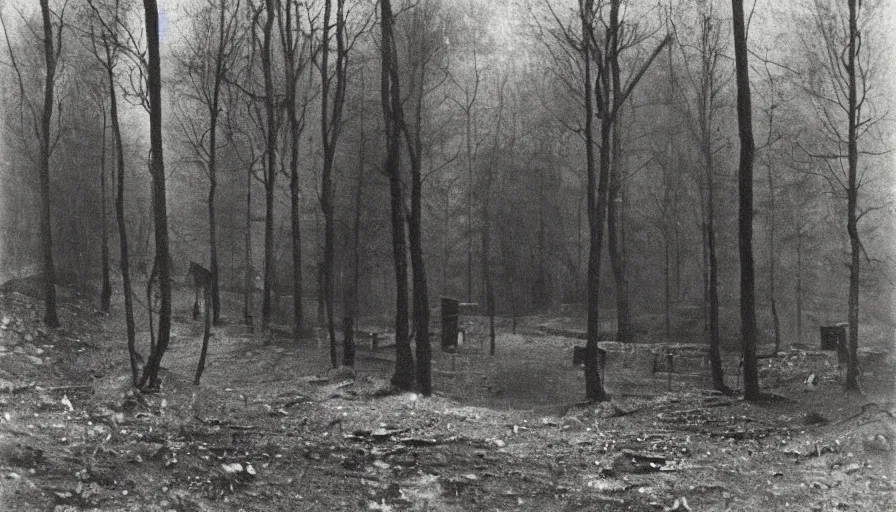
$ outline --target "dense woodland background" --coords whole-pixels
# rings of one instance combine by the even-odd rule
[[[216,272],[220,292],[254,292],[242,310],[222,309],[220,316],[241,322],[247,311],[267,323],[295,326],[294,296],[296,271],[301,278],[303,329],[321,325],[326,316],[319,298],[330,295],[337,326],[344,316],[394,318],[395,280],[382,92],[380,6],[375,1],[197,0],[161,2],[160,30],[165,168],[172,276],[181,283],[192,260]],[[502,316],[520,316],[556,309],[585,310],[589,236],[586,194],[582,61],[569,36],[577,30],[579,4],[555,0],[479,0],[394,2],[394,53],[405,126],[399,126],[402,204],[410,219],[414,168],[420,175],[419,230],[431,308],[442,295],[480,304]],[[609,245],[602,268],[601,318],[614,319],[621,296],[631,305],[631,340],[701,341],[708,313],[710,233],[717,262],[721,341],[729,349],[739,343],[737,212],[738,140],[730,2],[674,0],[665,3],[621,2],[620,79],[629,84],[659,45],[660,50],[620,109],[609,196]],[[847,230],[847,169],[842,65],[847,1],[828,0],[748,4],[751,91],[753,95],[756,295],[760,344],[783,343],[817,343],[819,326],[847,320],[850,252]],[[147,58],[141,6],[127,0],[53,0],[48,3],[57,61],[50,140],[50,199],[53,254],[58,280],[101,297],[106,246],[113,290],[121,290],[120,243],[115,206],[118,155],[110,110],[110,75],[117,96],[123,159],[123,206],[138,323],[146,316],[144,284],[153,267],[154,241],[147,109]],[[859,3],[861,94],[858,205],[861,265],[860,346],[891,346],[896,327],[893,154],[893,7],[880,0]],[[5,38],[0,59],[0,282],[42,272],[39,162],[46,62],[41,13],[35,1],[1,2]],[[265,287],[271,294],[270,311],[263,312]]]

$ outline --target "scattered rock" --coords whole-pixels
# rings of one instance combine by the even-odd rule
[[[596,479],[592,479],[587,482],[586,486],[599,492],[609,493],[618,492],[624,492],[632,486],[619,479],[607,478],[598,478]]]
[[[385,427],[380,427],[369,433],[370,437],[378,441],[383,441],[402,432],[407,429],[401,429]]]
[[[882,434],[875,434],[877,435],[868,436],[863,439],[863,446],[866,451],[889,452],[892,450],[892,445],[889,439]]]
[[[222,468],[225,473],[230,474],[235,474],[240,473],[244,471],[243,464],[236,462],[234,463],[228,463],[222,464]]]
[[[629,450],[624,450],[614,456],[608,467],[604,468],[602,472],[607,475],[611,476],[623,473],[646,473],[659,471],[667,464],[667,459],[661,455],[643,452],[636,452]]]
[[[541,425],[546,426],[558,426],[559,424],[554,418],[546,417],[542,417],[540,420]]]
[[[10,381],[4,379],[0,379],[0,393],[12,393],[16,387],[14,383]]]
[[[368,510],[372,511],[387,512],[392,512],[395,510],[392,506],[387,504],[384,499],[379,502],[369,502],[367,505]]]
[[[819,413],[814,411],[809,412],[805,413],[802,419],[802,424],[807,426],[811,426],[827,424],[829,420]]]
[[[853,463],[851,464],[850,464],[844,468],[844,472],[847,474],[851,474],[856,472],[863,467],[859,464],[857,463]]]
[[[563,429],[580,430],[585,428],[585,424],[577,417],[572,416],[570,417],[565,417],[563,420],[562,427]]]
[[[687,501],[685,497],[681,497],[676,499],[673,503],[671,507],[664,508],[664,512],[691,512],[691,508],[689,506]]]

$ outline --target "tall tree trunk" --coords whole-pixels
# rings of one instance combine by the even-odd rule
[[[797,236],[797,258],[796,281],[796,318],[797,340],[798,344],[803,342],[802,333],[802,318],[803,314],[802,303],[803,298],[802,281],[802,229],[798,227]]]
[[[670,273],[670,242],[668,233],[664,233],[664,318],[664,322],[666,339],[667,343],[671,341],[671,296]]]
[[[605,400],[607,397],[600,379],[597,356],[598,352],[599,314],[600,257],[608,204],[612,144],[611,136],[619,109],[652,62],[670,40],[667,35],[633,76],[623,91],[611,78],[611,67],[618,57],[620,49],[619,38],[620,24],[619,20],[620,0],[611,0],[609,18],[604,37],[604,51],[601,59],[597,59],[598,73],[592,89],[591,76],[591,45],[596,38],[593,15],[593,0],[584,0],[580,5],[580,14],[584,41],[583,54],[585,58],[586,136],[588,173],[589,225],[591,235],[589,257],[588,292],[588,330],[585,359],[587,399],[594,401]],[[599,177],[594,175],[593,140],[591,120],[595,104],[601,123],[601,148]],[[590,99],[593,91],[594,103]]]
[[[483,222],[481,243],[482,247],[482,269],[485,292],[485,300],[486,312],[489,318],[489,354],[494,356],[496,352],[495,313],[495,299],[491,268],[491,213],[490,209],[491,191],[493,178],[492,174],[496,172],[497,162],[493,161],[486,180],[483,203]],[[500,119],[503,102],[501,96],[499,107],[494,151],[497,156],[500,133]]]
[[[298,168],[297,163],[292,163],[290,171],[290,197],[291,229],[293,276],[293,329],[295,337],[301,337],[304,333],[303,290],[301,229],[301,204]],[[292,158],[298,158],[297,140],[295,146],[291,151]]]
[[[489,205],[489,199],[486,197],[483,209],[482,251],[482,268],[485,291],[485,299],[486,311],[489,318],[489,355],[495,355],[496,351],[495,326],[495,311],[494,304],[495,300],[490,265],[490,243],[491,229]],[[491,178],[489,178],[484,194],[489,195]],[[490,171],[494,173],[494,168]]]
[[[509,277],[509,287],[511,307],[512,323],[512,333],[517,334],[518,312],[515,284],[516,278],[516,265],[514,261],[513,249],[513,230],[512,226],[508,226],[509,231],[507,252],[509,253],[509,258],[507,260],[509,264],[509,268],[507,269]]]
[[[254,329],[253,319],[254,309],[254,298],[255,290],[253,270],[251,234],[252,230],[251,201],[252,175],[253,175],[251,163],[247,169],[246,192],[246,215],[245,238],[244,242],[245,246],[244,254],[245,258],[244,263],[245,268],[244,283],[244,323]]]
[[[546,224],[544,183],[539,182],[538,212],[537,251],[538,264],[536,273],[536,277],[533,288],[533,293],[535,305],[540,311],[550,306],[551,299],[549,289],[549,281],[546,270]],[[540,182],[543,177],[543,175],[539,177]]]
[[[330,86],[331,80],[329,68],[330,40],[330,21],[332,9],[332,0],[325,0],[324,14],[321,41],[321,115],[320,119],[321,127],[321,138],[323,146],[324,158],[321,179],[321,197],[320,204],[324,220],[324,243],[323,258],[321,262],[323,301],[326,318],[329,346],[330,364],[335,369],[338,365],[338,361],[333,313],[333,292],[332,288],[334,249],[334,231],[333,220],[334,215],[333,196],[332,167],[335,154],[331,149],[330,124]]]
[[[108,222],[107,213],[106,157],[107,125],[107,118],[104,105],[103,108],[103,130],[101,156],[100,174],[102,231],[101,248],[102,283],[101,298],[101,310],[105,313],[109,312],[111,304],[111,294],[112,294],[110,274],[109,239],[107,227]]]
[[[405,135],[411,167],[411,205],[408,223],[409,244],[412,273],[413,307],[413,320],[416,350],[416,382],[418,391],[424,396],[430,396],[432,392],[431,375],[431,348],[429,336],[429,308],[428,285],[426,276],[422,235],[422,206],[423,178],[422,174],[423,154],[422,132],[423,128],[423,103],[426,85],[425,81],[426,77],[425,48],[420,47],[419,62],[414,63],[409,88],[413,93],[413,110],[412,131],[404,121],[403,107],[399,106],[398,116]],[[397,82],[397,72],[394,76]]]
[[[422,221],[422,173],[420,167],[420,153],[417,153],[416,164],[412,165],[411,209],[409,223],[409,234],[413,295],[414,299],[413,312],[416,352],[416,379],[418,391],[424,396],[430,396],[432,391],[431,380],[431,349],[429,335],[429,314],[428,289],[424,263],[421,225]]]
[[[587,278],[587,337],[585,359],[586,398],[590,401],[604,401],[608,399],[604,389],[598,364],[599,313],[600,257],[605,207],[604,192],[607,188],[609,169],[609,149],[610,138],[608,122],[610,116],[602,115],[602,129],[601,138],[602,144],[599,185],[594,159],[593,123],[595,100],[599,105],[604,99],[599,91],[595,91],[592,81],[592,56],[590,34],[594,30],[593,7],[593,0],[583,0],[580,14],[582,26],[584,77],[586,163],[587,179],[587,203],[590,239]],[[594,81],[605,89],[609,82],[605,75]]]
[[[669,184],[672,173],[673,157],[674,153],[673,146],[674,138],[672,118],[671,114],[668,117],[666,150],[667,154],[666,161],[663,167],[664,188],[663,197],[663,205],[661,224],[663,233],[664,251],[664,322],[667,343],[671,341],[671,246],[673,237],[677,244],[678,240],[676,229],[677,219],[669,219],[671,191]],[[671,113],[674,107],[674,72],[672,52],[672,45],[668,46],[669,86],[667,92],[667,98],[668,108]],[[676,299],[678,296],[678,285],[676,281]]]
[[[359,124],[360,128],[360,140],[358,148],[358,180],[354,200],[354,217],[352,227],[352,275],[347,284],[346,313],[343,348],[343,366],[354,366],[354,332],[355,319],[358,313],[358,300],[361,269],[361,229],[362,211],[365,183],[366,146],[367,142],[365,129],[366,115],[365,104],[362,100]],[[361,75],[361,89],[364,90],[365,83],[363,69]]]
[[[335,255],[335,231],[332,192],[332,182],[331,167],[324,165],[331,168],[325,172],[323,192],[321,201],[322,207],[325,211],[325,220],[324,247],[322,267],[322,278],[324,301],[323,301],[330,348],[330,362],[334,368],[338,366],[338,358],[336,344],[334,309],[334,298],[333,289],[334,285],[333,266]]]
[[[732,0],[733,24],[737,93],[738,126],[740,139],[739,190],[739,214],[740,298],[741,328],[743,356],[744,397],[748,400],[758,400],[760,396],[756,343],[755,288],[754,264],[752,244],[753,198],[753,168],[754,150],[747,42],[743,5],[743,0]]]
[[[697,222],[701,236],[701,257],[700,261],[702,293],[702,308],[703,330],[708,341],[710,332],[709,323],[709,267],[707,217],[706,209],[705,170],[704,175],[697,179],[698,192],[700,197],[699,206],[699,218]]]
[[[589,253],[588,284],[587,339],[585,361],[586,394],[589,401],[605,401],[610,397],[605,393],[598,365],[599,317],[601,254],[604,223],[606,217],[607,195],[609,172],[609,153],[601,150],[599,177],[592,177],[589,189],[591,196],[589,211],[590,236],[591,236]],[[601,148],[609,148],[610,138],[609,133],[611,126],[606,119],[602,119]],[[598,181],[595,192],[593,182],[596,178]]]
[[[301,198],[299,187],[299,131],[295,116],[294,107],[290,107],[290,146],[289,183],[290,219],[292,227],[292,307],[293,329],[295,336],[301,336],[305,329],[305,317],[302,307],[302,224]]]
[[[622,220],[621,215],[621,185],[618,166],[618,162],[614,160],[611,165],[611,173],[609,189],[607,220],[607,244],[614,280],[617,311],[617,340],[624,343],[629,343],[633,341],[633,330],[627,289],[626,268],[620,234]],[[614,128],[613,145],[616,148],[617,136]],[[613,154],[619,154],[615,150]]]
[[[209,285],[203,286],[203,308],[204,312],[203,337],[200,352],[200,356],[194,376],[193,386],[198,386],[205,368],[209,341],[211,334],[211,327],[212,321],[210,303],[210,294]]]
[[[584,267],[582,260],[583,260],[584,246],[582,232],[582,212],[581,203],[578,203],[576,208],[577,212],[576,216],[577,218],[576,231],[577,238],[576,253],[577,256],[575,282],[576,280],[576,302],[582,302],[586,294],[584,289],[580,283],[582,282],[582,275]]]
[[[494,174],[497,172],[504,104],[504,88],[506,84],[506,76],[500,85],[498,93],[498,107],[496,115],[494,144],[493,145],[493,158],[489,169],[487,173],[483,201],[482,265],[485,290],[486,307],[489,318],[489,354],[494,356],[496,352],[495,313],[495,302],[494,289],[491,272],[491,197]]]
[[[335,85],[331,98],[331,78],[329,72],[330,37],[329,33],[332,8],[332,0],[326,0],[324,13],[321,54],[321,131],[324,153],[324,160],[321,181],[321,207],[325,222],[324,251],[322,264],[324,301],[330,345],[330,356],[331,364],[334,368],[338,366],[335,329],[334,306],[335,222],[333,180],[332,175],[336,149],[341,128],[346,82],[346,67],[344,0],[337,0],[335,31],[336,42]]]
[[[125,170],[124,151],[118,112],[117,94],[115,90],[114,63],[112,44],[105,33],[101,36],[106,57],[105,67],[110,99],[110,116],[115,147],[117,177],[116,181],[115,206],[119,238],[120,260],[119,264],[122,277],[123,295],[125,314],[127,346],[132,375],[132,383],[137,386],[139,377],[138,358],[135,341],[135,321],[133,307],[133,294],[129,268],[129,254],[126,217],[124,205],[125,181]]]
[[[729,390],[725,384],[721,356],[720,323],[719,315],[718,268],[716,249],[714,191],[714,170],[712,160],[711,151],[706,151],[704,155],[707,167],[706,171],[707,181],[707,222],[706,231],[709,278],[708,296],[709,304],[709,355],[711,367],[711,372],[714,389],[727,393]],[[708,145],[708,140],[703,142]]]
[[[355,320],[358,309],[358,299],[360,276],[360,263],[361,209],[363,198],[364,176],[364,153],[365,139],[362,128],[358,183],[355,191],[354,216],[352,227],[352,275],[346,284],[347,288],[345,302],[346,308],[343,337],[343,366],[354,366],[354,356],[355,352],[354,339]],[[363,108],[360,122],[363,123]]]
[[[263,31],[262,64],[264,79],[266,122],[265,138],[266,148],[265,152],[266,162],[264,186],[265,186],[264,273],[264,281],[262,311],[262,325],[266,328],[270,325],[272,311],[271,302],[274,283],[274,196],[276,172],[276,138],[275,111],[277,107],[275,103],[272,64],[272,30],[275,17],[275,0],[266,0],[266,18]]]
[[[472,284],[473,262],[472,214],[473,206],[473,161],[472,138],[472,105],[468,102],[466,105],[465,115],[466,147],[468,179],[467,210],[467,237],[468,241],[467,254],[467,303],[472,302]],[[468,89],[467,91],[467,97],[469,97]]]
[[[724,381],[724,372],[722,366],[719,309],[719,290],[718,263],[716,241],[716,226],[715,199],[716,191],[712,141],[715,109],[717,48],[714,43],[712,28],[713,24],[712,18],[707,15],[703,20],[701,31],[701,77],[699,93],[698,122],[700,133],[700,147],[704,168],[706,188],[706,231],[705,235],[708,272],[707,292],[709,333],[709,356],[711,367],[711,375],[714,389],[726,393],[730,392]]]
[[[618,48],[613,48],[609,53],[611,80],[614,93],[614,109],[616,113],[611,136],[611,162],[607,218],[607,243],[614,280],[617,311],[617,341],[628,343],[633,341],[633,330],[628,297],[628,291],[622,232],[624,224],[622,217],[623,188],[621,161],[621,93],[622,85],[619,66]],[[614,40],[619,41],[617,36]]]
[[[43,257],[43,272],[45,291],[45,311],[44,322],[49,327],[54,328],[60,326],[56,309],[55,270],[53,258],[53,248],[51,219],[50,180],[51,122],[53,111],[56,68],[56,55],[54,45],[53,30],[48,0],[40,0],[40,5],[43,23],[45,70],[44,100],[42,109],[41,122],[39,167],[41,200],[41,230]]]
[[[285,109],[289,124],[289,174],[291,238],[293,281],[293,333],[296,340],[304,333],[303,290],[301,231],[301,204],[298,161],[300,138],[304,129],[305,109],[307,105],[307,96],[303,105],[302,115],[299,119],[296,103],[296,93],[299,76],[304,64],[297,60],[297,52],[300,60],[305,48],[298,45],[297,37],[293,28],[294,20],[297,29],[301,28],[299,13],[293,14],[294,3],[286,2],[284,12],[277,20],[281,33],[281,40],[283,51],[285,82],[286,89],[284,101]]]
[[[219,269],[217,249],[215,203],[217,184],[216,139],[217,117],[217,106],[215,106],[211,119],[209,139],[209,180],[208,203],[209,231],[210,261],[210,269],[211,276],[210,291],[212,315],[212,320],[215,325],[220,323]]]
[[[331,143],[329,123],[330,78],[328,62],[330,41],[329,35],[332,0],[325,0],[321,54],[321,123],[322,139],[324,147],[324,160],[321,181],[321,207],[324,218],[324,246],[322,266],[324,304],[329,338],[331,366],[335,368],[338,364],[333,313],[333,292],[332,288],[334,255],[334,216],[332,170],[334,153]]]
[[[213,312],[212,320],[215,325],[220,324],[220,280],[217,247],[215,201],[217,185],[217,129],[221,113],[220,102],[221,86],[227,72],[226,56],[228,40],[232,33],[228,34],[228,27],[226,21],[226,0],[221,0],[218,9],[218,38],[215,56],[215,65],[211,103],[209,107],[209,190],[208,203],[211,282],[210,286],[211,304]]]
[[[157,262],[154,257],[152,265],[146,282],[145,291],[146,306],[147,312],[149,331],[149,340],[150,344],[149,351],[150,355],[155,354],[156,346],[155,321],[154,316],[156,312],[155,306],[155,298],[153,292],[154,290],[153,285],[157,282],[158,274]]]
[[[857,20],[857,9],[856,0],[848,0],[849,16],[849,28],[848,63],[845,70],[848,76],[848,142],[847,227],[850,243],[850,265],[848,311],[849,324],[847,370],[844,386],[847,391],[859,391],[859,372],[857,351],[858,347],[860,257],[861,243],[859,238],[857,206],[859,185],[857,179],[858,151],[857,147],[859,115],[857,93],[857,56],[859,49],[860,38]]]
[[[155,260],[157,265],[161,303],[158,338],[155,349],[148,359],[141,382],[141,387],[158,388],[159,384],[158,375],[162,359],[170,340],[171,316],[171,275],[169,249],[167,209],[162,140],[162,112],[158,9],[156,0],[144,0],[148,62],[148,87],[150,110],[151,161],[153,184],[153,215],[155,227]]]
[[[440,295],[444,297],[449,297],[448,286],[448,271],[451,253],[451,242],[449,236],[452,217],[450,213],[450,209],[451,199],[450,195],[446,193],[444,197],[444,214],[442,218],[441,234],[442,246],[441,250],[442,254],[441,262],[440,283]]]
[[[775,199],[775,193],[771,157],[768,157],[767,166],[770,199],[769,216],[769,298],[773,323],[774,337],[774,347],[773,356],[777,356],[780,350],[781,339],[780,332],[780,323],[777,306],[776,295],[776,264],[775,241],[775,222],[776,218]]]
[[[396,323],[395,327],[396,355],[396,368],[391,380],[392,384],[400,390],[412,390],[414,379],[414,360],[409,341],[408,330],[409,309],[407,287],[407,263],[404,210],[405,206],[402,191],[402,179],[400,169],[400,123],[397,116],[401,106],[401,96],[399,88],[395,45],[393,31],[393,15],[390,0],[381,0],[380,5],[382,38],[381,43],[381,98],[386,136],[386,156],[384,168],[389,177],[393,255],[396,278]]]

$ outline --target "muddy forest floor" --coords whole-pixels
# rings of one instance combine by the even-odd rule
[[[355,374],[329,371],[327,347],[317,341],[248,333],[241,324],[215,328],[207,368],[201,386],[191,385],[201,337],[201,324],[187,319],[186,294],[182,291],[160,392],[143,395],[131,391],[120,311],[108,316],[69,293],[60,310],[63,328],[51,331],[41,328],[41,302],[17,292],[3,292],[0,303],[0,511],[60,510],[235,511],[301,510],[442,511],[497,510],[569,511],[896,510],[896,425],[892,375],[866,376],[864,395],[844,395],[832,360],[795,350],[762,362],[765,400],[755,404],[705,391],[705,383],[668,379],[612,380],[613,401],[595,406],[579,405],[584,387],[581,370],[570,365],[574,339],[546,335],[524,325],[515,335],[501,325],[496,357],[481,353],[474,335],[457,356],[438,353],[434,361],[435,397],[387,393],[392,350],[359,349]]]

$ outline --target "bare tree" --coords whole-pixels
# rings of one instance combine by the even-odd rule
[[[205,171],[209,184],[207,196],[209,249],[209,268],[212,278],[210,291],[213,323],[220,323],[220,302],[216,207],[216,195],[218,184],[219,123],[222,111],[221,104],[222,88],[238,57],[242,41],[242,33],[239,29],[240,0],[207,0],[194,11],[189,13],[192,25],[184,50],[176,59],[183,72],[187,99],[199,103],[205,109],[206,119],[200,126],[193,120],[191,113],[181,110],[179,118],[182,131],[198,161]]]
[[[111,124],[115,155],[115,206],[119,243],[119,264],[122,281],[127,343],[133,384],[137,385],[139,376],[138,357],[135,341],[135,322],[133,306],[133,295],[130,271],[130,259],[128,243],[127,224],[124,205],[125,173],[124,147],[119,116],[119,106],[117,90],[116,71],[121,51],[118,36],[123,14],[119,0],[110,0],[102,3],[96,0],[87,0],[91,11],[89,33],[91,50],[103,70],[109,102],[109,117]]]
[[[587,191],[590,239],[588,274],[588,286],[587,339],[585,359],[586,377],[586,394],[589,400],[602,401],[607,399],[598,369],[599,303],[601,251],[606,217],[612,157],[612,133],[615,128],[620,110],[647,69],[671,38],[666,36],[632,75],[626,84],[622,84],[613,70],[618,64],[619,55],[629,44],[622,45],[620,18],[621,0],[610,0],[608,5],[600,1],[595,4],[594,0],[581,0],[579,4],[579,17],[581,24],[581,50],[585,65],[587,171],[588,177]],[[595,113],[601,122],[599,171],[595,169],[593,151],[592,118]],[[596,66],[596,75],[592,89],[591,66]],[[601,34],[598,29],[599,19],[606,28]]]
[[[712,3],[702,14],[696,34],[700,38],[696,45],[679,38],[679,46],[682,53],[685,75],[695,96],[693,104],[686,100],[688,126],[698,145],[702,166],[702,176],[698,177],[698,185],[701,192],[701,223],[707,272],[705,280],[709,342],[709,356],[714,389],[727,393],[731,390],[725,385],[721,357],[720,322],[719,313],[719,272],[716,219],[717,198],[716,169],[714,156],[718,149],[716,142],[717,124],[716,116],[719,108],[719,97],[727,80],[721,74],[719,63],[724,54],[724,38],[728,35],[722,29],[722,23],[715,15]],[[690,61],[699,61],[699,69],[691,71]],[[693,47],[694,54],[689,53]]]
[[[805,89],[819,113],[822,150],[808,150],[810,156],[823,163],[825,170],[820,174],[830,185],[835,195],[846,198],[846,229],[849,241],[849,270],[847,368],[844,386],[847,391],[858,391],[860,371],[858,365],[860,275],[861,257],[865,250],[860,235],[859,222],[868,214],[881,208],[860,201],[860,190],[867,179],[860,167],[860,156],[863,160],[885,153],[860,146],[883,117],[875,110],[879,94],[875,90],[878,64],[884,57],[875,53],[879,51],[874,26],[880,2],[848,0],[845,5],[827,0],[812,0],[809,6],[811,35],[801,41],[813,67],[807,74]]]
[[[476,134],[477,130],[476,109],[482,81],[483,70],[479,60],[479,35],[472,30],[470,45],[472,76],[462,83],[453,74],[449,77],[462,95],[460,98],[451,96],[451,100],[457,105],[463,114],[465,134],[465,158],[467,170],[467,202],[466,221],[467,255],[466,298],[467,302],[473,302],[473,198],[474,182],[473,171],[479,151],[480,142]],[[468,17],[475,20],[481,13],[477,11],[474,3],[468,3],[464,5],[469,8]]]
[[[770,104],[766,107],[767,129],[766,139],[762,147],[767,174],[767,179],[769,196],[768,201],[768,271],[769,285],[768,294],[772,317],[774,341],[774,347],[770,356],[775,357],[780,352],[781,338],[781,327],[776,293],[777,279],[776,229],[777,225],[775,165],[773,154],[773,146],[776,141],[775,134],[775,114],[780,108],[779,88],[777,82],[770,69],[768,61],[765,65],[765,69],[768,80],[768,92]],[[802,257],[798,250],[798,259]]]
[[[367,134],[366,130],[365,71],[363,67],[360,72],[360,88],[361,94],[358,101],[360,105],[359,119],[358,166],[357,180],[354,192],[354,207],[351,234],[351,277],[345,283],[346,287],[344,300],[345,308],[343,323],[343,366],[354,366],[354,338],[355,320],[358,309],[359,290],[361,274],[361,262],[362,210],[366,180]]]
[[[160,298],[159,329],[157,342],[150,354],[140,382],[140,387],[156,388],[160,385],[159,372],[162,359],[167,349],[170,338],[171,318],[171,275],[169,249],[165,178],[162,142],[161,73],[159,49],[159,30],[158,9],[156,0],[144,0],[144,7],[148,56],[147,83],[150,117],[151,168],[153,187],[153,211],[155,246],[155,268],[158,273]]]
[[[45,299],[44,323],[49,327],[55,328],[59,326],[56,304],[57,300],[55,287],[56,283],[55,267],[53,259],[53,242],[51,220],[50,173],[50,160],[60,136],[59,129],[54,135],[52,124],[54,104],[54,91],[58,78],[58,62],[63,46],[63,32],[66,2],[57,14],[51,11],[48,0],[40,0],[40,7],[42,26],[42,40],[44,67],[43,100],[39,107],[29,99],[22,69],[10,40],[9,30],[2,15],[0,19],[9,53],[11,67],[16,75],[19,91],[20,109],[26,109],[33,124],[32,128],[39,145],[37,158],[40,196],[40,225],[43,265],[43,280]],[[22,115],[23,135],[25,130],[24,121],[25,117]],[[54,15],[57,20],[54,28]]]
[[[100,172],[101,206],[102,224],[101,258],[102,272],[101,310],[107,314],[111,307],[111,301],[112,291],[110,275],[110,262],[108,225],[107,204],[107,190],[106,151],[108,120],[106,113],[105,105],[103,100],[102,112],[103,116],[103,129]]]
[[[402,107],[394,32],[394,18],[390,0],[380,0],[381,50],[381,101],[385,131],[386,153],[384,167],[389,179],[393,255],[396,278],[396,316],[395,321],[396,367],[390,382],[400,390],[412,390],[414,379],[414,360],[408,333],[409,308],[407,286],[407,265],[404,204],[400,163],[400,146],[402,130],[401,111]]]
[[[310,68],[308,64],[313,59],[311,43],[315,28],[311,16],[307,16],[307,23],[303,23],[299,3],[293,0],[287,0],[278,17],[278,26],[282,48],[285,89],[284,101],[289,131],[289,176],[293,278],[293,326],[294,336],[299,337],[305,332],[302,304],[303,287],[301,233],[301,208],[299,178],[299,142],[304,129],[309,96],[306,87],[300,107],[298,103],[298,89],[300,81],[307,68],[310,80]]]
[[[102,116],[102,131],[100,155],[100,168],[99,175],[101,207],[101,263],[102,285],[100,295],[100,310],[108,314],[111,307],[112,286],[111,281],[107,203],[108,192],[106,159],[107,155],[108,127],[107,96],[104,83],[104,77],[100,77],[101,83],[88,83],[89,95],[99,109]]]
[[[494,137],[492,158],[490,169],[486,172],[482,212],[483,219],[482,242],[482,268],[485,287],[486,305],[486,310],[489,317],[489,355],[496,355],[495,310],[495,298],[491,266],[491,198],[494,178],[501,148],[501,130],[504,111],[504,92],[508,78],[505,74],[499,82],[497,94],[497,107],[495,117]]]
[[[427,108],[425,104],[428,94],[446,80],[447,73],[436,74],[444,48],[442,35],[439,30],[437,6],[431,2],[419,2],[411,13],[407,31],[408,75],[408,89],[411,117],[409,122],[405,119],[403,105],[398,113],[406,142],[411,174],[410,210],[407,216],[412,274],[413,304],[413,322],[416,346],[416,381],[418,390],[425,396],[431,396],[431,347],[429,337],[429,294],[425,268],[422,225],[423,193],[424,113]]]
[[[225,76],[225,86],[222,90],[226,114],[224,118],[224,136],[228,146],[232,147],[241,168],[245,170],[245,206],[243,278],[243,312],[244,324],[254,329],[256,278],[253,261],[252,240],[252,224],[260,218],[253,215],[252,200],[252,186],[255,181],[265,184],[265,171],[260,178],[255,170],[260,161],[264,165],[266,143],[259,144],[257,137],[265,138],[264,121],[264,114],[260,105],[261,95],[256,93],[247,83],[252,80],[258,52],[257,24],[263,8],[257,7],[251,0],[246,3],[250,19],[248,25],[241,25],[245,37],[249,39],[249,46],[243,45],[242,57],[233,68],[231,74]]]
[[[275,120],[277,107],[276,102],[273,75],[273,28],[276,15],[276,0],[265,0],[264,9],[266,16],[263,26],[261,56],[262,71],[264,79],[265,143],[265,166],[263,183],[265,188],[264,265],[264,276],[262,308],[262,325],[268,328],[271,318],[272,309],[271,302],[274,281],[274,197],[277,168],[277,125]],[[260,15],[256,9],[255,20]],[[257,22],[253,21],[253,32]]]
[[[335,241],[334,196],[332,175],[338,139],[342,129],[342,118],[347,82],[348,52],[345,23],[345,0],[336,0],[335,25],[330,25],[334,0],[325,0],[319,68],[321,76],[321,135],[324,157],[321,179],[321,207],[324,218],[324,251],[322,264],[324,301],[327,318],[327,325],[330,343],[330,356],[331,364],[334,368],[338,366],[336,343],[334,311],[334,285]],[[330,52],[330,28],[335,28],[336,52],[333,76],[330,71],[329,60]]]
[[[753,174],[754,146],[746,28],[743,5],[743,0],[732,0],[733,24],[737,93],[737,107],[740,142],[740,160],[738,176],[739,190],[739,214],[740,296],[741,331],[743,360],[744,396],[746,400],[758,400],[760,396],[756,342],[755,289],[755,277],[752,242],[753,200]]]
[[[56,310],[55,271],[53,260],[50,196],[50,159],[52,151],[51,144],[51,121],[52,121],[57,62],[62,46],[62,15],[59,16],[59,22],[55,30],[52,23],[48,0],[41,0],[40,4],[44,38],[44,52],[46,75],[43,104],[40,125],[40,172],[42,234],[44,262],[45,310],[44,322],[50,327],[59,327],[59,322]]]

